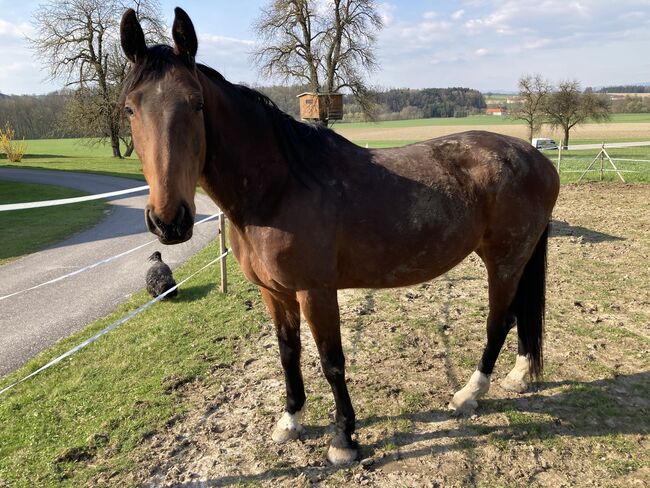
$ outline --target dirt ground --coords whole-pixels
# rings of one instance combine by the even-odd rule
[[[469,130],[485,130],[527,139],[527,128],[523,125],[477,125],[433,126],[388,128],[383,127],[349,128],[341,125],[335,127],[337,132],[349,139],[357,141],[372,140],[424,140]],[[572,140],[585,139],[601,139],[605,133],[609,141],[613,141],[629,139],[647,138],[650,131],[650,123],[609,123],[607,124],[586,124],[575,128],[571,134]],[[549,136],[561,138],[560,131],[551,132],[547,131]]]
[[[357,438],[362,446],[362,461],[346,468],[333,468],[323,459],[331,436],[333,398],[320,370],[316,351],[307,327],[303,327],[303,371],[307,390],[306,431],[302,439],[278,447],[269,436],[282,411],[284,387],[275,337],[269,320],[255,343],[239,343],[240,360],[232,367],[215,366],[210,380],[184,386],[181,392],[193,405],[187,415],[171,418],[166,431],[157,433],[142,445],[136,456],[140,471],[133,473],[131,481],[149,487],[261,486],[502,487],[529,486],[560,487],[648,487],[650,478],[650,186],[595,184],[563,187],[555,214],[549,254],[545,380],[521,395],[505,392],[498,384],[512,366],[516,352],[515,334],[511,332],[492,379],[492,388],[471,418],[453,418],[445,408],[454,391],[463,385],[475,367],[483,347],[487,288],[483,264],[473,255],[446,275],[412,288],[387,290],[348,290],[339,292],[349,388],[357,414]],[[251,306],[262,307],[261,299]]]

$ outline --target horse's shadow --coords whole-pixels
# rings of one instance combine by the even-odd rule
[[[398,454],[375,459],[369,469],[376,470],[397,459],[405,460],[460,450],[510,439],[549,440],[560,437],[591,437],[615,434],[632,434],[649,435],[650,428],[650,371],[587,382],[569,380],[543,383],[534,386],[531,393],[514,398],[496,399],[485,399],[480,402],[478,414],[507,413],[509,420],[498,425],[484,425],[460,420],[452,429],[441,429],[429,432],[396,431],[368,445],[362,446],[361,458],[370,457],[390,443]],[[186,488],[268,482],[277,477],[296,476],[304,472],[319,476],[322,481],[338,470],[331,466],[292,467],[288,466],[269,470],[253,475],[234,475],[210,479],[206,481],[184,483],[175,486]],[[359,419],[357,425],[360,430],[379,423],[403,420],[420,423],[439,423],[451,419],[450,412],[443,410],[420,411],[396,415],[374,416]],[[412,449],[408,446],[431,440],[445,438],[449,441]],[[328,429],[321,427],[307,428],[308,436],[326,435]],[[558,392],[548,395],[543,392],[553,388],[562,388]],[[534,415],[520,415],[524,412]]]
[[[624,237],[614,236],[580,226],[573,226],[566,222],[559,220],[553,220],[551,224],[551,237],[576,237],[581,238],[582,242],[594,244],[611,241],[622,241],[626,239]]]

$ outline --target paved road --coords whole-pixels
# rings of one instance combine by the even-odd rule
[[[135,292],[144,287],[144,277],[149,265],[146,258],[155,250],[160,250],[164,260],[174,268],[201,249],[217,235],[216,220],[195,227],[193,238],[188,242],[173,246],[163,246],[158,241],[124,257],[62,281],[0,301],[0,377],[16,369],[37,353],[95,320],[108,314]],[[24,257],[0,267],[0,297],[55,278],[155,239],[146,229],[142,210],[145,204],[147,192],[112,198],[110,213],[97,225],[47,249]],[[78,189],[92,194],[132,188],[143,184],[138,181],[116,177],[70,172],[0,168],[0,180],[51,184]],[[216,213],[217,208],[207,196],[196,195],[197,219]]]
[[[650,146],[650,141],[646,141],[644,142],[629,142],[609,143],[605,143],[605,148],[624,148],[635,147]],[[602,144],[583,144],[581,145],[569,145],[569,150],[578,150],[597,149],[601,149]]]

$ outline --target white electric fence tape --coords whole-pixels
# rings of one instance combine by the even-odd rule
[[[139,192],[150,189],[148,185],[128,189],[104,193],[64,199],[50,200],[0,205],[0,212],[4,211],[8,211],[28,209],[47,207],[83,202],[107,198]]]
[[[153,239],[153,240],[113,256],[104,259],[82,268],[37,285],[8,294],[0,297],[0,301],[14,296],[40,288],[63,280],[92,269],[103,264],[105,264],[120,258],[132,253],[157,241],[157,239]],[[216,218],[220,216],[223,212],[219,212],[196,222],[195,225],[199,225],[203,223]]]
[[[93,336],[67,351],[30,374],[19,380],[0,390],[0,395],[31,378],[54,365],[58,363],[94,342],[104,335],[110,332],[151,306],[164,298],[170,293],[205,269],[226,257],[229,252],[228,250],[221,255],[204,266],[162,294],[139,307],[125,316],[111,324],[97,333]]]

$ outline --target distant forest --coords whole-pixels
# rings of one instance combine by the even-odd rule
[[[473,114],[482,113],[486,106],[485,99],[479,91],[467,88],[427,88],[425,89],[391,89],[375,93],[377,104],[375,115],[376,120],[390,120],[438,117],[463,117]],[[4,125],[7,120],[11,123],[19,137],[28,139],[80,137],[72,124],[66,122],[64,115],[67,101],[71,92],[60,91],[44,95],[32,96],[28,95],[16,96],[8,96],[0,94],[0,125]],[[276,103],[280,109],[297,118],[299,114],[298,94],[308,90],[305,86],[292,86],[254,87],[264,93]],[[344,121],[356,122],[366,120],[361,110],[351,96],[345,95],[344,100]]]
[[[479,91],[467,88],[448,88],[402,89],[391,89],[375,93],[377,104],[376,116],[377,120],[387,120],[410,119],[437,117],[462,117],[483,112],[486,107],[484,97]],[[301,86],[271,86],[267,87],[254,87],[269,96],[283,111],[297,118],[299,114],[299,106],[296,96],[300,93],[308,91],[307,87]],[[344,121],[355,122],[366,120],[360,108],[355,102],[352,96],[344,95]]]
[[[650,85],[622,85],[618,86],[610,86],[601,88],[596,91],[603,93],[628,93],[633,94],[650,93]]]

